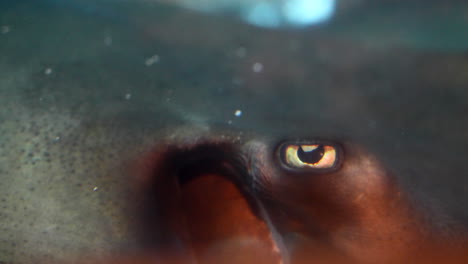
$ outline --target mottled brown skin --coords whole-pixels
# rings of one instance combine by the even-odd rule
[[[136,200],[143,250],[133,255],[113,259],[107,262],[120,264],[135,263],[139,264],[154,263],[289,263],[293,264],[308,263],[468,263],[468,249],[465,236],[455,237],[447,235],[433,227],[427,220],[431,217],[421,212],[416,203],[377,159],[360,147],[349,143],[340,143],[342,163],[332,171],[318,173],[312,170],[292,170],[284,167],[275,151],[275,144],[252,141],[242,144],[219,140],[201,141],[188,144],[165,144],[158,147],[140,163],[136,188],[139,195]]]

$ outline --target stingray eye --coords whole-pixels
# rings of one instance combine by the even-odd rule
[[[338,147],[331,144],[293,144],[287,143],[282,145],[279,149],[280,153],[280,157],[282,164],[288,168],[295,169],[307,169],[326,170],[335,169],[338,167],[340,159],[339,151]]]

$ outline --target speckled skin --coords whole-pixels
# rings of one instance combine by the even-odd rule
[[[190,142],[200,134],[212,134],[217,126],[234,127],[233,138],[255,135],[257,139],[273,139],[315,137],[345,138],[368,149],[394,174],[411,197],[421,202],[420,209],[428,211],[428,221],[447,234],[459,234],[460,226],[467,226],[468,215],[466,205],[468,190],[466,159],[467,123],[463,121],[466,114],[467,58],[458,54],[415,50],[383,43],[373,46],[338,35],[328,35],[325,31],[297,32],[275,32],[259,30],[220,18],[209,18],[169,8],[141,8],[123,5],[118,7],[126,19],[120,21],[62,8],[20,1],[16,3],[0,3],[0,152],[0,263],[13,264],[75,262],[89,256],[102,256],[126,249],[132,250],[138,247],[132,227],[133,219],[128,198],[131,165],[163,138],[177,139],[181,142]],[[160,55],[160,63],[148,67],[144,61],[155,54]],[[261,74],[252,73],[254,62],[262,62],[265,67]],[[239,57],[239,46],[247,50],[245,57]],[[234,115],[237,109],[243,110],[241,118]]]

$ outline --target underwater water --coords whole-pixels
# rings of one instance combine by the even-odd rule
[[[440,227],[455,225],[468,226],[468,169],[466,165],[468,154],[468,55],[468,4],[463,1],[338,1],[327,21],[298,27],[279,23],[256,23],[236,11],[247,9],[242,3],[208,11],[190,8],[182,1],[45,0],[41,1],[0,1],[0,263],[49,263],[76,260],[88,255],[96,256],[138,248],[139,240],[134,234],[132,218],[128,216],[129,164],[165,138],[185,139],[209,134],[217,128],[240,140],[249,137],[281,139],[309,136],[351,140],[369,149],[395,173],[401,184],[438,216],[431,220]],[[271,17],[267,7],[261,17]]]

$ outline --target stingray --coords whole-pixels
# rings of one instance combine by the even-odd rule
[[[65,8],[26,2],[2,8],[0,74],[0,263],[193,263],[246,263],[375,262],[400,263],[407,260],[463,263],[468,215],[466,209],[466,124],[462,121],[465,114],[466,58],[460,54],[421,51],[406,47],[369,46],[348,38],[316,32],[285,32],[267,31],[234,22],[171,9],[128,9],[129,15],[138,13],[135,24],[122,27],[112,19],[69,11]]]

